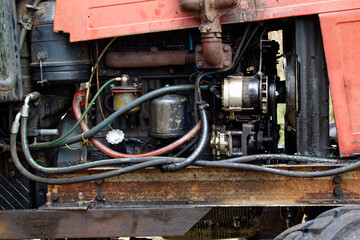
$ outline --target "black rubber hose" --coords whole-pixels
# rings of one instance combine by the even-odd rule
[[[97,167],[132,163],[132,164],[136,163],[141,162],[151,161],[155,159],[169,159],[165,157],[150,157],[128,158],[111,159],[105,160],[101,160],[93,162],[90,162],[78,165],[66,167],[44,167],[36,163],[32,156],[29,148],[28,147],[27,139],[26,135],[27,117],[23,117],[21,123],[21,142],[23,150],[24,155],[27,161],[31,167],[38,171],[48,174],[65,174]],[[183,160],[185,159],[177,159],[177,161]]]
[[[150,167],[157,166],[165,164],[170,164],[177,161],[177,160],[173,158],[161,159],[157,159],[145,162],[140,163],[127,167],[120,169],[115,170],[108,172],[97,174],[79,177],[71,178],[60,178],[62,179],[52,178],[40,177],[33,174],[26,170],[22,165],[18,157],[16,150],[16,134],[12,133],[10,137],[11,146],[10,148],[13,161],[15,166],[22,175],[33,181],[54,185],[58,185],[71,184],[92,181],[107,178],[131,172],[145,168]]]
[[[204,167],[226,168],[235,169],[240,169],[256,171],[264,172],[279,175],[290,177],[305,178],[314,178],[332,176],[344,173],[360,168],[360,161],[356,162],[356,163],[329,170],[312,172],[294,171],[285,170],[272,168],[273,167],[267,167],[255,165],[240,163],[231,163],[212,161],[196,161],[193,165]]]
[[[203,151],[205,147],[208,140],[209,130],[208,120],[207,117],[205,108],[205,104],[202,99],[200,86],[200,82],[202,78],[211,73],[206,73],[202,72],[197,76],[195,84],[195,101],[194,103],[196,104],[199,111],[198,112],[200,116],[202,127],[201,133],[198,146],[196,148],[185,160],[180,162],[162,166],[161,169],[166,172],[171,172],[183,169],[190,165],[195,161],[197,160],[197,159]]]
[[[158,89],[148,93],[144,95],[133,101],[125,106],[121,107],[120,109],[113,113],[107,118],[91,129],[85,133],[84,132],[83,136],[86,140],[90,138],[115,121],[118,117],[136,107],[144,103],[145,102],[163,95],[183,91],[190,91],[194,89],[194,85],[178,85],[176,86],[169,86]],[[58,147],[62,146],[66,144],[70,144],[82,141],[82,136],[83,135],[80,134],[75,136],[67,138],[60,142],[51,146],[52,147]],[[207,89],[209,86],[202,86],[202,89]],[[32,145],[32,148],[36,148],[36,145]]]
[[[218,161],[218,162],[227,163],[241,163],[255,161],[267,160],[286,161],[308,162],[312,162],[333,163],[338,163],[338,160],[334,159],[319,158],[313,157],[301,156],[297,156],[281,154],[256,154],[258,155],[253,155],[237,157],[232,158]]]

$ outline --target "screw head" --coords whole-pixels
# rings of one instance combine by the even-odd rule
[[[203,61],[198,61],[197,64],[197,66],[201,68],[201,67],[205,66],[204,65]]]
[[[341,196],[343,192],[341,187],[335,187],[333,191],[333,194],[336,196]]]
[[[53,202],[55,202],[59,200],[59,195],[57,193],[53,193],[55,194],[52,194],[51,198]]]
[[[15,175],[15,171],[14,170],[10,170],[8,173],[8,177],[14,177]]]
[[[203,50],[203,49],[202,45],[197,45],[196,49],[198,52],[202,52]]]
[[[94,182],[98,185],[100,185],[104,183],[104,180],[103,179],[99,179]]]
[[[334,183],[339,184],[343,181],[342,180],[341,176],[336,175],[335,177],[334,175],[333,181]]]

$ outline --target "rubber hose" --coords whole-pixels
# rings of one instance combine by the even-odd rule
[[[83,135],[86,140],[90,138],[112,123],[120,116],[125,113],[149,100],[153,99],[166,94],[178,92],[183,91],[190,91],[194,89],[194,85],[179,85],[175,86],[170,86],[161,88],[148,93],[140,97],[128,104],[124,106],[112,114],[107,118],[91,129],[85,133]],[[51,147],[58,147],[62,146],[66,144],[70,144],[82,141],[82,134],[70,137],[50,146]],[[203,91],[208,88],[208,86],[202,86]],[[36,148],[36,145],[31,145],[30,148]]]
[[[91,143],[101,151],[109,156],[116,158],[133,157],[147,157],[160,155],[165,154],[177,148],[185,143],[195,136],[201,127],[201,122],[198,122],[189,132],[179,139],[172,143],[162,148],[150,152],[138,154],[127,154],[118,152],[113,150],[114,149],[109,148],[101,142],[95,137],[90,138]],[[73,105],[73,110],[76,120],[80,119],[81,115],[80,105],[81,99],[81,93],[74,98]],[[84,132],[89,131],[89,127],[88,127],[83,120],[80,125]]]

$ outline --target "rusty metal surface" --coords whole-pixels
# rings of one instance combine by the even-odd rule
[[[360,85],[358,78],[360,71],[358,64],[360,60],[360,47],[359,43],[360,33],[360,10],[353,10],[344,12],[324,14],[319,15],[324,45],[326,60],[330,82],[330,87],[336,123],[340,153],[343,156],[356,155],[360,153],[360,99],[359,95]]]
[[[148,52],[143,51],[137,52],[110,52],[106,55],[105,59],[105,63],[107,67],[112,68],[128,68],[151,67],[156,67],[174,65],[184,65],[188,64],[193,66],[195,62],[195,55],[187,50],[160,51],[154,47]]]
[[[101,1],[93,0],[79,0],[75,1],[57,0],[56,7],[54,27],[54,32],[62,31],[70,34],[70,41],[78,41],[91,40],[117,36],[121,36],[151,32],[155,32],[196,27],[200,26],[200,20],[181,11],[179,7],[178,0],[154,0],[150,1],[136,0],[105,0]],[[334,0],[330,1],[318,0],[284,0],[280,1],[268,0],[243,0],[238,7],[221,18],[222,24],[231,23],[237,23],[247,21],[254,21],[297,16],[348,10],[360,8],[360,1],[348,0]]]
[[[239,5],[239,0],[219,0],[215,1],[205,0],[179,0],[180,10],[201,19],[201,24],[199,27],[200,33],[202,34],[201,38],[202,46],[197,46],[197,50],[195,54],[196,58],[196,64],[198,68],[225,68],[231,66],[231,46],[222,44],[221,33],[222,32],[220,18],[229,11]]]
[[[47,238],[95,238],[108,237],[131,236],[161,236],[165,235],[174,236],[180,236],[184,234],[201,218],[211,209],[209,208],[199,208],[183,207],[181,208],[158,208],[108,209],[90,209],[86,211],[64,211],[42,210],[22,210],[0,211],[0,239]]]
[[[93,182],[59,186],[49,186],[48,191],[58,197],[58,204],[77,201],[79,191],[83,192],[85,201],[93,200],[100,194],[104,203],[119,202],[132,205],[181,204],[207,206],[306,206],[356,204],[360,204],[360,194],[358,190],[360,186],[360,170],[342,174],[340,183],[333,181],[333,177],[310,179],[293,178],[251,171],[224,169],[190,168],[173,173],[162,173],[157,169],[148,169],[108,179],[101,183]],[[284,166],[283,169],[305,171],[316,171],[330,169],[330,166]],[[83,174],[97,173],[110,170],[100,169],[81,173]],[[70,177],[75,175],[66,175]]]

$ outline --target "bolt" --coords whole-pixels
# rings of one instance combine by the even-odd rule
[[[341,176],[336,175],[335,177],[334,175],[333,181],[334,183],[339,184],[343,181],[342,180]]]
[[[51,207],[52,205],[52,194],[48,192],[47,194],[46,192],[46,205],[47,207]]]
[[[199,44],[196,48],[196,49],[198,52],[202,52],[203,51],[203,47],[200,45]]]
[[[24,18],[25,21],[28,21],[29,20],[29,16],[27,15],[25,15]]]
[[[84,201],[84,196],[82,192],[79,192],[78,195],[79,201],[77,202],[78,206],[82,206],[84,203],[83,199]]]
[[[51,198],[52,202],[57,202],[59,199],[59,195],[57,193],[53,193],[55,194],[52,194]]]
[[[170,68],[169,71],[170,74],[174,74],[175,73],[175,69],[174,68]]]
[[[220,119],[220,120],[224,118],[224,113],[222,112],[218,112],[218,119]]]
[[[104,183],[104,180],[103,179],[99,179],[94,182],[98,185],[100,185]]]
[[[120,70],[115,70],[114,74],[115,73],[116,76],[117,74],[119,77],[120,74]]]
[[[154,53],[159,52],[159,51],[158,47],[151,47],[150,50],[153,54]]]
[[[101,75],[106,76],[107,75],[107,71],[106,70],[102,70],[101,73]]]
[[[10,170],[8,173],[9,178],[10,177],[14,177],[15,175],[15,171],[14,170]]]
[[[197,63],[197,67],[201,68],[202,66],[203,68],[204,63],[203,65],[203,61],[198,61]]]
[[[223,49],[226,53],[227,52],[230,50],[230,46],[228,45],[224,45]]]
[[[343,192],[341,187],[335,187],[333,191],[333,194],[336,196],[341,196]]]
[[[101,200],[102,202],[105,196],[103,193],[99,193],[97,194],[95,200],[96,198],[96,201],[100,202]]]
[[[229,67],[230,65],[230,61],[228,60],[227,59],[224,63],[225,68],[226,67]]]

